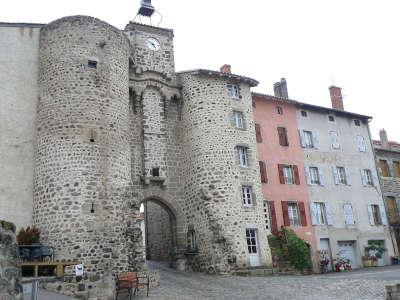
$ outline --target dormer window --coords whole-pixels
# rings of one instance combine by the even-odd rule
[[[235,99],[239,99],[239,86],[235,84],[228,84],[228,93],[230,97]]]

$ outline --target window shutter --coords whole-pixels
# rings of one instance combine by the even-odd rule
[[[261,180],[262,183],[266,183],[268,182],[266,168],[266,163],[263,161],[259,161],[259,166],[260,170]]]
[[[352,185],[350,170],[347,168],[345,168],[345,172],[346,176],[347,185],[350,185],[348,186]]]
[[[313,145],[315,149],[318,149],[319,147],[319,142],[318,138],[317,133],[313,131],[312,133]]]
[[[299,134],[299,138],[301,147],[305,148],[305,143],[304,134],[303,130],[300,129],[298,130]]]
[[[288,202],[284,201],[281,202],[283,215],[284,226],[290,226],[290,222],[288,212]]]
[[[300,185],[300,180],[299,171],[297,165],[293,165],[293,169],[295,182],[296,185]]]
[[[345,220],[345,224],[350,225],[356,224],[354,219],[352,205],[350,204],[345,204],[343,205],[343,209]]]
[[[363,187],[364,186],[367,186],[367,182],[366,178],[365,174],[366,175],[363,169],[360,169],[360,173]]]
[[[308,185],[311,185],[311,177],[310,173],[309,166],[307,166],[306,165],[305,170],[306,181]]]
[[[374,170],[371,170],[373,182],[373,185],[376,187],[380,186],[379,185],[379,180],[377,176],[376,175]]]
[[[257,143],[262,143],[262,140],[261,129],[260,125],[256,123],[255,126],[256,135],[256,139]]]
[[[331,203],[325,203],[326,217],[327,221],[327,225],[333,225],[333,213],[332,208],[330,204]]]
[[[339,177],[338,173],[337,168],[336,166],[332,166],[332,170],[335,184],[338,185],[339,185]]]
[[[274,235],[278,235],[279,232],[278,229],[276,215],[275,206],[273,201],[268,201],[269,211],[270,215],[271,227],[271,231]]]
[[[285,146],[289,146],[289,144],[287,132],[286,128],[283,128],[284,145]]]
[[[372,206],[370,205],[367,206],[368,212],[368,214],[370,225],[373,225],[371,226],[375,225],[373,214],[372,210]]]
[[[320,184],[321,186],[325,186],[325,181],[323,171],[321,167],[318,167],[318,171],[320,179]]]
[[[384,225],[388,225],[387,221],[387,217],[385,212],[385,208],[384,205],[379,205],[379,207],[382,223]]]
[[[280,164],[278,164],[278,168],[279,180],[281,184],[285,184],[284,174],[283,171],[284,165]]]
[[[299,205],[300,217],[301,221],[301,225],[303,226],[307,226],[307,221],[305,207],[304,202],[300,202],[298,203]]]
[[[311,218],[312,225],[318,225],[317,211],[317,207],[315,203],[311,202],[310,204]]]
[[[234,111],[230,114],[231,124],[234,128],[235,126],[236,128],[236,126],[235,111]]]

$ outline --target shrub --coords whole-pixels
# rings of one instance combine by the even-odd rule
[[[22,227],[18,233],[17,237],[17,241],[19,245],[30,245],[34,243],[38,243],[40,238],[40,233],[39,229],[35,227],[36,226],[30,227],[29,226],[25,229],[23,228]]]
[[[290,262],[294,268],[301,271],[306,270],[311,268],[311,261],[309,249],[306,242],[297,236],[293,230],[286,228],[282,228],[281,235],[286,238],[287,246],[287,252]]]

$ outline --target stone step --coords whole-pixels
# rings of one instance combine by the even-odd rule
[[[249,268],[236,270],[235,274],[239,276],[271,276],[273,273],[272,268],[258,267],[256,268]]]

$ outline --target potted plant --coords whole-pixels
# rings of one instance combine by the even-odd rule
[[[338,255],[339,258],[335,259],[334,258],[334,262],[335,272],[352,271],[352,268],[351,263],[349,259],[343,258]]]
[[[328,257],[328,252],[324,250],[322,250],[318,251],[318,252],[320,256],[320,261],[319,259],[320,267],[320,272],[323,273],[327,273],[329,270],[328,271],[330,260]]]
[[[375,267],[378,266],[378,259],[382,258],[383,254],[386,250],[382,245],[381,241],[374,240],[370,240],[369,239],[368,244],[365,248],[365,255],[368,259],[371,262],[366,265],[370,264],[369,266]]]
[[[34,244],[39,243],[40,236],[40,232],[39,229],[34,226],[32,227],[28,226],[26,229],[22,228],[20,230],[18,233],[17,237],[17,241],[18,245],[30,245]]]

